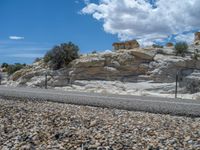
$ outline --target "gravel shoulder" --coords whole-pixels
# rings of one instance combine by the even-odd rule
[[[93,150],[98,149],[121,150],[141,150],[146,149],[150,150],[155,149],[171,150],[175,149],[190,150],[200,150],[200,118],[179,117],[166,115],[127,111],[123,110],[72,105],[41,101],[32,101],[26,100],[22,101],[16,100],[10,100],[0,99],[0,149],[6,150],[9,149],[42,149],[53,149],[84,150],[88,149]]]

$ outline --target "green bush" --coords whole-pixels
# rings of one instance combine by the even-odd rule
[[[155,48],[163,48],[163,46],[161,45],[153,44],[152,47]]]
[[[10,75],[23,68],[27,65],[25,64],[15,63],[17,64],[12,65],[8,65],[7,70],[8,75]]]
[[[47,52],[44,57],[44,62],[48,63],[51,59],[52,61],[52,53],[51,55],[52,51],[53,50],[51,50]]]
[[[98,51],[94,50],[93,49],[92,54],[97,54],[97,52]]]
[[[67,65],[73,60],[78,58],[79,57],[78,53],[79,49],[80,48],[71,42],[67,43],[60,44],[59,46],[56,46],[46,53],[44,57],[44,61],[47,63],[49,63],[50,67],[55,70],[59,69]]]
[[[9,65],[6,63],[2,63],[1,68],[7,68]]]
[[[36,58],[34,61],[34,63],[41,61],[41,58]]]
[[[176,55],[181,55],[183,58],[185,56],[185,52],[186,54],[188,50],[188,44],[185,42],[178,42],[177,44],[176,42],[175,49]]]

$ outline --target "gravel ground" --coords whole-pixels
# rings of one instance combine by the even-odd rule
[[[6,100],[0,99],[0,149],[4,150],[13,149],[13,150],[20,149],[28,150],[33,149],[46,150],[44,149],[83,150],[128,150],[175,150],[173,149],[182,150],[200,150],[200,118],[195,118],[179,117],[167,115],[154,114],[139,112],[133,112],[114,109],[100,108],[63,104],[48,102],[30,101]]]

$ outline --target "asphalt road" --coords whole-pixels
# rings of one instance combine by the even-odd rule
[[[178,99],[161,98],[155,97],[134,96],[126,95],[110,95],[90,93],[74,92],[55,90],[48,89],[26,88],[22,88],[6,87],[0,86],[0,97],[5,98],[14,98],[21,99],[36,100],[40,100],[56,102],[71,104],[80,105],[85,105],[99,107],[113,108],[129,110],[134,111],[142,111],[154,113],[168,114],[184,116],[200,117],[200,101],[196,100]]]

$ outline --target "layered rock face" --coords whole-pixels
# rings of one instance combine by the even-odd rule
[[[196,45],[200,45],[200,32],[196,32],[195,34],[195,38],[194,43]]]
[[[138,42],[136,41],[138,40],[132,40],[130,41],[123,42],[117,43],[113,43],[113,45],[112,45],[114,48],[114,50],[125,49],[130,49],[139,48],[140,46]]]
[[[9,78],[11,83],[17,86],[44,86],[45,78],[45,74],[48,73],[48,85],[53,87],[60,86],[65,86],[74,81],[79,80],[100,80],[111,81],[115,80],[132,82],[149,81],[164,83],[170,83],[175,82],[176,73],[179,71],[184,71],[189,73],[182,74],[182,79],[184,82],[183,86],[187,88],[188,91],[192,92],[196,91],[200,91],[200,89],[195,85],[198,88],[189,88],[195,83],[200,83],[200,79],[197,74],[193,75],[194,71],[200,69],[200,60],[192,58],[193,51],[190,52],[184,57],[175,56],[173,48],[147,48],[145,49],[137,48],[134,49],[126,50],[119,50],[115,52],[107,52],[96,54],[92,54],[81,56],[80,58],[73,61],[65,68],[60,69],[55,71],[51,70],[46,66],[44,65],[43,61],[34,64],[30,67],[18,71]],[[200,50],[200,47],[197,46],[191,50],[199,48]],[[200,71],[199,74],[200,77]]]
[[[120,80],[129,79],[136,80],[138,76],[138,75],[145,74],[148,70],[148,66],[150,62],[153,58],[153,51],[152,53],[145,51],[140,50],[142,49],[134,49],[136,50],[125,51],[127,50],[117,52],[115,53],[109,53],[101,54],[94,56],[87,56],[76,60],[71,64],[73,65],[71,73],[74,79],[92,79],[111,80]]]

